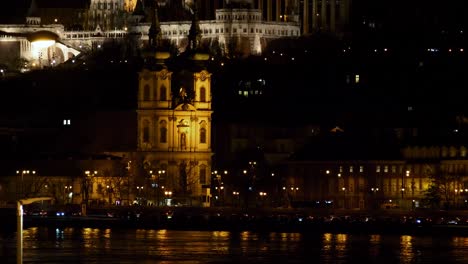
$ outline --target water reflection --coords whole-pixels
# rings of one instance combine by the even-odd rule
[[[148,263],[278,263],[424,263],[468,263],[468,237],[427,237],[374,234],[373,235],[318,233],[267,233],[245,232],[205,231],[144,230],[146,229],[131,230],[79,228],[29,228],[24,231],[24,255],[25,263]],[[15,235],[11,236],[0,236],[0,241],[5,249],[0,254],[1,263],[15,263]]]
[[[348,255],[348,247],[347,243],[348,239],[348,234],[338,234],[324,233],[323,236],[323,241],[321,253],[323,261],[327,262],[342,263],[346,262],[346,259]]]
[[[406,235],[404,235],[400,237],[400,262],[403,263],[413,263],[414,261],[415,256],[413,248],[412,240],[412,236]]]
[[[382,238],[381,235],[375,234],[373,234],[369,236],[369,240],[368,251],[369,259],[373,260],[373,259],[377,258],[380,254],[381,253],[380,248]]]

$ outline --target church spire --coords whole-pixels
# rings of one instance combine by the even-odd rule
[[[36,1],[37,0],[32,0],[29,8],[27,13],[26,20],[26,24],[31,25],[39,25],[41,22],[41,20],[38,7]]]
[[[137,2],[134,10],[132,14],[135,24],[140,24],[138,23],[144,22],[146,15],[144,8],[144,5],[142,0],[137,0]]]
[[[193,12],[192,23],[189,32],[188,38],[189,42],[187,50],[195,50],[199,48],[200,47],[201,37],[201,31],[198,18],[198,13],[195,1],[194,0],[193,8]]]
[[[30,17],[39,17],[39,11],[37,5],[36,0],[32,0],[31,3],[31,4],[28,10],[27,16]]]
[[[162,43],[162,36],[160,24],[158,14],[158,10],[157,5],[159,5],[155,2],[154,1],[154,5],[152,17],[152,22],[150,27],[148,37],[149,35],[149,44],[150,48],[155,49],[160,48]]]

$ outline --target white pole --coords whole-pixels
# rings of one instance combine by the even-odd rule
[[[26,204],[30,204],[39,201],[50,200],[54,199],[51,197],[37,197],[39,198],[35,198],[21,199],[17,201],[17,264],[22,264],[23,262],[23,205]]]
[[[23,206],[20,200],[17,203],[17,264],[22,264],[23,262]]]

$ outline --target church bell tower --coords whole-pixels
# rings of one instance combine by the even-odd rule
[[[152,173],[150,181],[161,195],[158,204],[173,205],[179,204],[195,206],[209,206],[210,202],[211,162],[212,155],[211,140],[211,73],[204,68],[200,56],[186,57],[187,62],[177,64],[185,66],[170,70],[165,63],[169,57],[168,53],[160,51],[156,48],[159,36],[150,36],[150,44],[154,49],[149,53],[153,62],[149,67],[145,67],[139,74],[138,101],[137,117],[138,121],[138,151]],[[153,26],[158,26],[157,15],[154,15],[151,32],[158,34]]]

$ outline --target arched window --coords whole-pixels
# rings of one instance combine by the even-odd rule
[[[203,87],[201,87],[200,90],[200,102],[206,102],[206,89]]]
[[[143,142],[145,143],[149,143],[149,137],[150,139],[149,130],[149,123],[146,119],[143,123]]]
[[[167,143],[167,122],[164,120],[160,122],[160,143]]]
[[[200,167],[199,174],[199,178],[200,184],[206,184],[206,178],[207,178],[206,176],[207,172],[206,170],[207,166],[205,165],[201,165]]]
[[[207,143],[207,131],[206,127],[207,125],[206,121],[201,121],[200,124],[199,137],[199,141],[202,145],[203,144]]]
[[[149,85],[145,85],[143,91],[143,101],[149,101],[150,99],[150,89]]]
[[[207,139],[206,132],[206,128],[202,127],[200,130],[200,143],[206,143],[206,137]]]
[[[166,101],[167,99],[167,88],[165,86],[161,86],[160,91],[160,100],[162,101]]]

